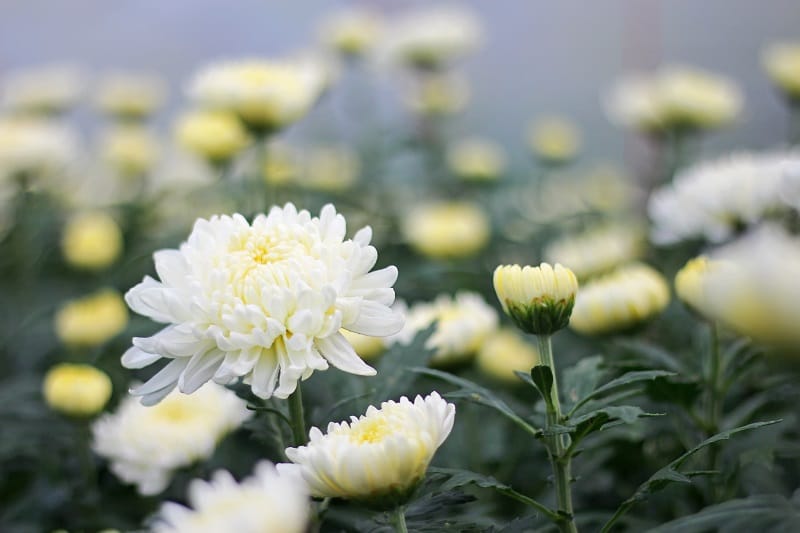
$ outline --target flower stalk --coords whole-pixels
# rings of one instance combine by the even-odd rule
[[[403,506],[397,506],[392,513],[392,522],[394,526],[397,533],[408,533],[404,511],[405,511]]]
[[[578,533],[574,518],[571,489],[571,453],[567,445],[567,436],[563,434],[550,435],[547,440],[548,453],[554,475],[558,509],[561,519],[558,523],[561,533]],[[550,368],[553,379],[549,401],[546,401],[546,430],[549,434],[562,422],[562,418],[555,367],[552,354],[551,335],[537,335],[540,358],[543,364]]]
[[[294,446],[301,446],[307,444],[307,434],[304,413],[303,402],[300,383],[298,383],[296,389],[288,398],[290,418],[293,437]]]

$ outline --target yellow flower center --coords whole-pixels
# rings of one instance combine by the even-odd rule
[[[392,433],[391,429],[385,418],[367,418],[360,421],[352,426],[350,436],[352,441],[359,444],[376,443],[385,439],[388,435]]]

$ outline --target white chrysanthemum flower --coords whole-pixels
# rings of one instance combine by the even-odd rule
[[[363,228],[351,239],[345,240],[346,222],[331,204],[324,206],[318,219],[305,210],[298,212],[290,203],[255,218],[251,225],[240,214],[199,219],[187,241],[177,250],[162,250],[153,254],[160,282],[149,277],[128,292],[125,299],[134,311],[169,325],[151,338],[136,338],[121,360],[128,369],[146,366],[163,357],[172,360],[156,376],[133,392],[149,404],[155,403],[176,386],[188,394],[210,379],[225,385],[242,376],[257,396],[286,398],[296,389],[298,380],[307,378],[316,370],[326,370],[330,364],[344,371],[360,375],[373,375],[376,371],[364,363],[338,330],[342,328],[367,335],[384,336],[396,333],[402,326],[402,317],[390,310],[395,296],[392,286],[397,279],[397,269],[393,266],[370,272],[377,260],[377,251],[370,244],[371,228]]]
[[[681,66],[666,66],[653,73],[631,75],[621,80],[606,97],[605,106],[610,119],[615,123],[644,132],[656,132],[678,128],[689,129],[708,129],[721,127],[733,121],[741,111],[743,98],[737,86],[728,79],[696,68]]]
[[[720,242],[730,237],[740,227],[758,222],[766,213],[782,205],[781,191],[787,171],[800,164],[800,152],[774,152],[761,154],[740,153],[696,165],[678,174],[672,183],[654,192],[648,203],[648,213],[653,223],[651,238],[657,244],[670,244],[688,239],[701,237],[713,242]]]
[[[236,113],[250,128],[259,131],[273,131],[297,120],[305,114],[316,101],[328,80],[328,75],[317,62],[306,60],[271,61],[259,59],[247,59],[219,63],[208,66],[195,77],[189,88],[190,97],[200,105],[208,108],[226,110]]]
[[[655,316],[665,309],[670,300],[670,291],[667,282],[660,273],[647,265],[636,263],[622,267],[606,275],[589,282],[578,291],[569,325],[577,332],[588,335],[599,335],[627,330]]]
[[[794,42],[783,42],[770,44],[762,53],[762,64],[768,76],[778,89],[782,91],[789,100],[800,100],[800,43]]]
[[[141,120],[155,112],[163,103],[167,94],[167,86],[163,79],[156,75],[139,72],[110,72],[99,83],[95,96],[96,104],[101,111],[115,118],[122,120]]]
[[[0,118],[0,175],[11,176],[25,175],[28,179],[57,171],[72,161],[77,153],[77,141],[72,131],[62,124],[49,120],[30,118]]]
[[[447,159],[450,170],[458,177],[466,181],[477,182],[487,182],[497,180],[505,170],[506,164],[506,156],[502,146],[489,139],[470,137],[458,141],[449,146],[447,152]]]
[[[317,428],[312,428],[309,433],[310,441],[306,446],[286,449],[286,455],[295,464],[280,464],[277,469],[282,473],[298,472],[307,483],[314,497],[336,497],[361,501],[377,507],[390,507],[404,503],[410,493],[423,478],[434,453],[451,432],[455,416],[455,406],[442,399],[438,393],[434,392],[424,398],[417,396],[413,403],[404,396],[398,402],[390,401],[382,403],[380,409],[370,406],[361,418],[352,417],[350,422],[330,423],[325,435]]]
[[[430,7],[406,13],[395,19],[387,32],[383,53],[394,60],[421,69],[440,69],[476,48],[482,40],[482,29],[479,21],[475,15],[460,5]]]
[[[15,111],[48,114],[56,114],[64,111],[76,103],[84,88],[85,81],[83,73],[76,66],[64,65],[49,65],[23,69],[6,74],[3,89],[3,106]]]
[[[157,521],[153,525],[153,533],[217,533],[226,532],[249,533],[302,533],[306,531],[310,516],[308,490],[303,481],[296,476],[279,474],[271,463],[263,461],[255,466],[254,475],[237,483],[229,472],[221,470],[214,473],[211,481],[196,479],[190,483],[188,497],[191,508],[169,501],[162,505]]]
[[[370,51],[378,39],[382,30],[383,22],[378,14],[371,10],[356,7],[334,13],[325,19],[319,29],[319,37],[323,44],[341,54],[347,56],[359,57]]]
[[[485,339],[498,327],[498,313],[479,294],[470,292],[459,292],[454,297],[444,294],[440,295],[432,302],[415,304],[406,313],[406,326],[398,339],[400,343],[435,324],[435,329],[426,342],[425,348],[435,351],[431,362],[436,365],[445,365],[462,362],[471,358],[480,348]]]
[[[567,264],[579,279],[584,279],[607,271],[621,264],[640,258],[644,251],[645,232],[636,225],[624,225],[619,224],[596,227],[578,235],[565,237],[549,244],[544,251],[545,261],[552,263]]]
[[[419,204],[408,210],[402,223],[402,233],[412,248],[422,254],[435,259],[451,259],[467,257],[474,255],[486,246],[491,236],[491,221],[485,210],[480,204],[462,201],[439,201],[437,202]]]
[[[136,484],[138,491],[145,496],[159,493],[166,488],[175,470],[211,456],[217,444],[223,436],[235,429],[252,414],[246,407],[246,402],[238,397],[231,391],[212,383],[200,388],[192,397],[174,392],[156,406],[148,407],[141,405],[135,397],[129,396],[124,399],[115,413],[105,415],[92,425],[93,450],[110,461],[112,472],[125,482]]]

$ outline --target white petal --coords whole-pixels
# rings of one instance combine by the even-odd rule
[[[404,322],[403,316],[388,307],[379,303],[366,300],[361,303],[359,316],[354,323],[344,325],[345,329],[358,333],[371,336],[385,336],[392,335],[398,332],[402,329]]]
[[[376,375],[376,370],[368,365],[358,356],[353,348],[340,332],[338,332],[328,337],[317,339],[315,343],[323,357],[329,361],[332,365],[346,372],[359,375]]]

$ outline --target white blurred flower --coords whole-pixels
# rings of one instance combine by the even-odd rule
[[[469,86],[466,79],[461,74],[452,72],[444,73],[429,73],[424,76],[414,79],[406,90],[405,103],[411,111],[425,117],[441,117],[456,114],[464,109],[470,98]]]
[[[136,484],[139,493],[146,495],[158,494],[166,488],[175,470],[211,456],[217,444],[223,436],[235,429],[252,414],[246,407],[246,402],[240,399],[231,391],[212,383],[204,386],[191,396],[183,395],[175,391],[156,406],[148,407],[141,405],[134,396],[128,396],[123,400],[116,412],[103,416],[92,425],[93,441],[92,448],[99,455],[108,459],[113,473],[125,482]]]
[[[268,133],[281,128],[301,118],[316,101],[329,80],[329,74],[323,71],[319,63],[305,59],[276,61],[260,59],[245,59],[236,61],[221,62],[207,66],[194,77],[188,89],[191,100],[204,107],[235,112],[248,127],[255,131]]]
[[[412,306],[406,313],[406,323],[401,338],[409,338],[435,324],[434,330],[424,346],[428,349],[435,351],[431,362],[435,365],[447,365],[468,360],[479,350],[483,342],[498,326],[498,313],[479,294],[470,292],[459,292],[454,297],[444,294],[438,296],[433,302],[419,303]]]
[[[152,74],[121,71],[117,72],[111,72],[102,78],[96,90],[95,100],[98,107],[102,112],[114,118],[122,120],[141,120],[154,113],[164,102],[167,92],[166,84],[162,78]]]
[[[221,533],[225,532],[248,533],[302,533],[306,531],[310,516],[308,490],[303,481],[293,475],[280,475],[271,463],[263,461],[256,465],[254,474],[238,483],[229,472],[221,470],[214,473],[210,481],[195,479],[190,483],[188,498],[191,508],[172,502],[164,503],[153,526],[154,533]]]
[[[166,357],[171,362],[145,384],[133,391],[146,404],[156,403],[177,385],[183,393],[191,393],[210,379],[225,385],[242,376],[257,396],[286,398],[296,389],[298,380],[306,379],[316,370],[326,370],[330,364],[344,371],[360,375],[373,375],[376,371],[361,360],[339,331],[341,327],[365,335],[384,336],[395,333],[402,328],[402,317],[392,311],[397,270],[393,265],[373,272],[378,253],[370,244],[371,228],[363,228],[351,239],[345,239],[346,221],[329,203],[317,218],[289,203],[256,217],[251,225],[240,214],[199,219],[187,241],[177,250],[160,250],[153,255],[160,282],[149,277],[128,292],[125,299],[133,310],[167,326],[151,338],[136,338],[121,360],[127,368],[141,368]]]
[[[440,5],[420,9],[402,14],[392,21],[383,44],[385,54],[395,61],[424,70],[437,70],[442,68],[475,49],[482,42],[482,30],[480,22],[474,13],[459,5]]]
[[[800,43],[796,42],[792,43],[787,42],[783,43],[773,43],[766,48],[762,55],[762,63],[767,74],[776,87],[785,94],[788,99],[795,100],[800,99]]]
[[[99,149],[102,158],[109,166],[125,177],[137,177],[146,174],[156,165],[160,152],[160,142],[147,128],[137,125],[127,124],[109,129],[102,137]]]
[[[320,144],[304,150],[303,164],[303,171],[298,180],[298,184],[313,190],[329,192],[339,192],[351,188],[358,180],[361,167],[360,159],[355,151],[345,144]]]
[[[410,493],[423,478],[434,453],[452,431],[455,415],[455,406],[442,399],[438,393],[434,392],[424,398],[417,396],[413,403],[404,396],[398,402],[390,401],[382,403],[380,409],[370,406],[361,418],[352,417],[350,422],[330,423],[325,434],[315,427],[309,431],[310,441],[306,446],[286,449],[286,455],[295,464],[280,464],[278,468],[280,474],[298,472],[307,483],[314,497],[335,497],[366,502],[373,506],[389,508],[405,502]]]
[[[367,9],[356,7],[334,13],[325,19],[319,29],[319,37],[323,44],[341,54],[345,56],[361,56],[367,53],[376,43],[382,31],[383,22],[376,12]]]
[[[619,265],[639,258],[644,252],[644,231],[637,225],[608,224],[592,228],[580,234],[564,237],[548,244],[544,251],[544,257],[547,262],[568,265],[579,279],[584,279],[607,271]]]
[[[69,65],[50,65],[16,70],[6,74],[3,86],[3,106],[17,112],[42,114],[46,115],[62,113],[76,103],[84,88],[85,82],[83,73],[77,67]]]
[[[478,182],[485,182],[497,180],[502,174],[506,165],[506,157],[502,146],[490,140],[476,137],[470,137],[457,141],[448,147],[447,158],[450,169],[454,174],[465,181]]]
[[[14,177],[24,176],[28,179],[41,177],[61,170],[75,159],[78,151],[76,138],[71,130],[59,122],[42,119],[21,118],[0,118],[0,175]]]
[[[782,206],[782,193],[787,173],[800,164],[800,152],[736,153],[714,160],[697,164],[678,174],[672,183],[654,192],[648,201],[648,214],[653,224],[651,238],[655,244],[672,244],[683,240],[702,237],[711,242],[720,242],[730,237],[743,225],[749,225],[759,221],[767,212]]]
[[[411,247],[421,254],[437,259],[452,259],[472,256],[485,247],[489,240],[491,232],[490,218],[479,204],[460,201],[440,201],[440,202],[417,205],[408,212],[402,222],[402,232]]]
[[[623,126],[650,133],[676,129],[696,130],[717,128],[728,124],[738,117],[743,105],[743,97],[737,86],[727,78],[692,67],[673,65],[662,67],[653,73],[631,75],[619,81],[606,98],[605,104],[610,120]]]
[[[569,326],[577,332],[588,335],[598,335],[625,331],[659,314],[670,302],[670,291],[667,282],[659,272],[644,264],[631,264],[620,268],[608,274],[588,282],[578,291]]]

